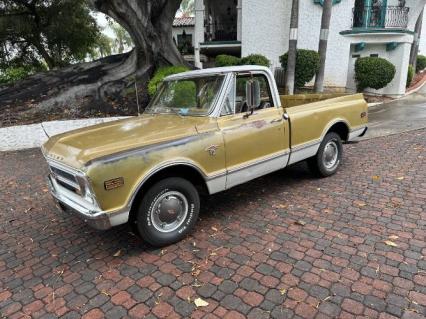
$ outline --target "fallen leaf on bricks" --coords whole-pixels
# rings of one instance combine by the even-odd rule
[[[400,237],[396,235],[391,235],[390,234],[389,239],[394,240],[398,239]]]
[[[404,177],[402,176],[395,179],[399,180],[404,180]]]
[[[375,175],[373,176],[372,177],[373,181],[375,181],[380,180],[380,176],[376,175]]]
[[[115,253],[114,253],[113,257],[119,257],[121,254],[121,250],[119,250]]]
[[[200,298],[196,298],[194,301],[194,303],[196,306],[197,307],[205,307],[209,305],[209,303]]]
[[[398,247],[399,246],[395,243],[389,240],[386,240],[385,243],[386,245],[394,247]]]
[[[213,226],[212,226],[211,229],[216,232],[219,230],[215,227]]]
[[[298,225],[305,226],[306,224],[307,223],[302,220],[299,220],[294,222],[296,223],[294,224]]]

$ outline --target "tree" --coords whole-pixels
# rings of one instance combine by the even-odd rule
[[[195,6],[194,8],[195,3],[194,0],[182,0],[179,11],[182,17],[189,17],[194,15],[194,14]]]
[[[323,4],[323,8],[321,24],[320,36],[319,45],[320,65],[319,69],[316,75],[314,87],[315,92],[319,93],[323,92],[324,86],[324,78],[327,49],[329,29],[332,11],[333,0],[324,0]]]
[[[294,94],[295,70],[296,66],[297,44],[298,22],[299,0],[292,0],[292,5],[290,25],[289,46],[287,63],[286,74],[286,90],[287,94],[292,95]]]
[[[13,59],[19,59],[23,61],[42,61],[51,69],[64,66],[75,62],[82,61],[93,48],[100,33],[95,20],[91,15],[85,0],[66,0],[62,1],[44,0],[3,0],[0,5],[0,39],[3,44],[0,50],[4,51],[3,55]]]
[[[423,17],[424,10],[422,10],[416,22],[415,26],[413,44],[412,42],[411,49],[409,63],[409,64],[413,66],[414,69],[416,69],[417,59],[419,48],[419,44],[421,36]]]
[[[96,39],[94,48],[89,52],[89,56],[90,56],[92,60],[100,58],[103,58],[112,54],[113,44],[113,40],[105,34],[101,33]]]
[[[135,46],[133,50],[119,55],[110,56],[94,62],[75,65],[54,72],[50,72],[36,80],[31,77],[17,85],[0,90],[0,105],[14,103],[31,98],[34,102],[39,104],[39,108],[75,103],[77,99],[84,99],[85,103],[102,102],[121,99],[126,88],[134,87],[135,80],[142,87],[140,101],[145,104],[148,98],[146,84],[156,68],[168,65],[187,65],[173,41],[172,32],[172,25],[175,14],[179,8],[181,0],[93,0],[92,4],[94,8],[112,18],[124,28],[130,35]],[[45,95],[49,97],[40,98]]]
[[[120,53],[120,54],[124,52],[126,47],[132,47],[133,45],[132,39],[125,29],[118,24],[116,23],[112,23],[111,27],[114,33],[115,38],[113,43],[114,49],[115,52]]]

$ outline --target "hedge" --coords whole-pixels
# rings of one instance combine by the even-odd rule
[[[157,70],[154,74],[154,75],[148,83],[148,92],[151,97],[155,94],[157,90],[158,84],[164,80],[164,78],[170,75],[184,72],[190,70],[185,66],[169,66],[167,67],[162,67]]]
[[[240,58],[230,55],[218,55],[215,60],[215,66],[218,67],[230,66],[243,65],[257,65],[269,67],[270,65],[270,61],[265,56],[258,54],[253,54],[242,58]]]
[[[241,61],[241,59],[235,56],[222,54],[223,55],[218,55],[215,59],[215,65],[216,67],[220,67],[231,66],[240,65]]]
[[[270,66],[270,61],[264,56],[260,54],[251,54],[241,59],[241,65],[258,65],[268,67]]]
[[[396,70],[394,65],[390,62],[385,59],[377,57],[363,57],[357,59],[355,65],[355,79],[357,83],[357,88],[359,92],[363,91],[367,88],[372,88],[377,90],[382,88],[389,84],[393,79],[395,75]]]
[[[417,57],[416,72],[417,73],[425,69],[426,67],[426,56],[422,55],[418,55]]]
[[[411,65],[409,65],[407,75],[407,80],[406,87],[408,88],[410,85],[413,79],[414,73],[414,67]]]
[[[299,88],[303,87],[306,83],[310,82],[318,71],[320,66],[320,57],[317,51],[302,49],[298,49],[296,57],[295,82],[295,87]],[[283,69],[286,70],[287,66],[288,56],[288,52],[280,57],[280,61]]]

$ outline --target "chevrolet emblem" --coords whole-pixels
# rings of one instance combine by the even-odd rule
[[[215,156],[216,154],[216,152],[219,147],[219,145],[213,145],[209,146],[209,147],[205,149],[209,154],[211,156]]]

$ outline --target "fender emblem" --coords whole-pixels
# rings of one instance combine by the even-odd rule
[[[123,177],[119,177],[117,178],[105,181],[104,184],[104,186],[105,190],[109,191],[110,190],[121,187],[124,185],[124,179]]]
[[[211,156],[215,156],[216,154],[216,152],[219,147],[219,145],[213,145],[209,146],[209,147],[205,149],[209,154]]]

